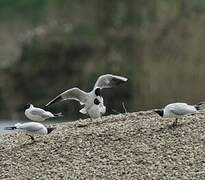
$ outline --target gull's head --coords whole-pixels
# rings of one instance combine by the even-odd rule
[[[164,114],[164,110],[162,109],[156,109],[158,110],[154,110],[154,112],[161,116],[162,118]]]
[[[33,105],[31,104],[26,104],[24,107],[25,110],[31,108],[29,107],[33,107]]]
[[[57,128],[47,128],[47,134],[49,134],[55,129]]]
[[[96,97],[94,100],[94,104],[97,105],[101,104],[100,103],[100,102]]]
[[[100,88],[96,88],[95,91],[95,95],[97,96],[101,96],[101,92]]]

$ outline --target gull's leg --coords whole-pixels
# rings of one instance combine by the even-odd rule
[[[172,127],[176,127],[178,122],[178,118],[176,118],[172,125]]]
[[[31,138],[32,142],[35,142],[35,140],[33,136],[31,135],[27,135]]]

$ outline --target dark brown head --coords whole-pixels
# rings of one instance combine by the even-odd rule
[[[47,134],[49,134],[55,129],[57,128],[47,128]]]
[[[97,96],[101,96],[101,92],[100,88],[96,88],[95,91],[95,95]]]
[[[162,117],[163,117],[164,113],[164,110],[162,109],[157,109],[159,110],[154,110],[154,112],[155,112]]]

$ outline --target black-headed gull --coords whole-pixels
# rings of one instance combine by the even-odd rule
[[[85,92],[76,87],[68,90],[62,93],[48,103],[46,106],[50,106],[50,105],[55,103],[60,102],[67,100],[73,100],[80,101],[78,102],[82,105],[85,105],[83,109],[80,110],[80,112],[84,114],[88,114],[91,118],[97,118],[101,116],[105,113],[106,109],[103,103],[103,99],[101,95],[101,89],[107,88],[111,88],[113,87],[121,84],[127,82],[128,79],[124,77],[119,76],[110,74],[105,74],[107,75],[101,75],[97,80],[92,91],[90,92]],[[95,103],[96,99],[100,102],[99,103]],[[101,114],[100,116],[98,115]]]
[[[20,130],[26,133],[32,140],[33,142],[34,140],[33,134],[34,135],[46,135],[52,132],[55,128],[48,128],[43,125],[43,124],[36,122],[27,122],[25,123],[18,123],[13,126],[4,128],[6,130]]]
[[[62,115],[62,113],[54,114],[48,111],[46,111],[43,109],[35,107],[31,104],[29,104],[25,106],[25,116],[29,119],[33,121],[43,121],[49,118],[61,117]]]
[[[86,109],[84,108],[79,111],[83,114],[86,114],[90,116],[91,119],[93,119],[97,118],[102,117],[103,113],[104,115],[106,111],[106,107],[104,105],[104,101],[105,100],[101,99],[101,103],[97,98],[95,99],[94,100],[94,105],[93,105],[89,108]]]
[[[169,117],[172,118],[176,118],[174,122],[173,121],[173,126],[176,126],[177,125],[177,121],[179,117],[189,114],[191,114],[196,113],[199,109],[200,108],[196,105],[189,105],[186,103],[172,103],[167,105],[162,109],[156,110],[154,111],[162,117],[169,118]]]

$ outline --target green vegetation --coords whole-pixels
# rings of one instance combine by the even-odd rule
[[[141,109],[158,107],[173,101],[185,101],[192,103],[204,100],[205,64],[204,57],[205,39],[204,32],[205,2],[201,0],[157,0],[149,1],[135,0],[123,1],[119,0],[101,1],[94,0],[88,1],[77,0],[73,1],[69,0],[21,0],[17,1],[7,0],[0,0],[0,18],[2,22],[0,36],[4,38],[0,52],[3,56],[1,69],[0,114],[4,117],[23,117],[22,108],[25,103],[31,102],[37,105],[43,105],[65,89],[77,86],[86,90],[90,90],[98,76],[104,73],[111,73],[126,76],[130,79],[128,84],[112,90],[105,90],[105,103],[108,107],[108,113],[112,112],[111,108],[123,111],[121,104],[124,101],[129,112]],[[51,108],[56,111],[68,112],[68,117],[72,119],[79,117],[79,103],[64,103]]]

